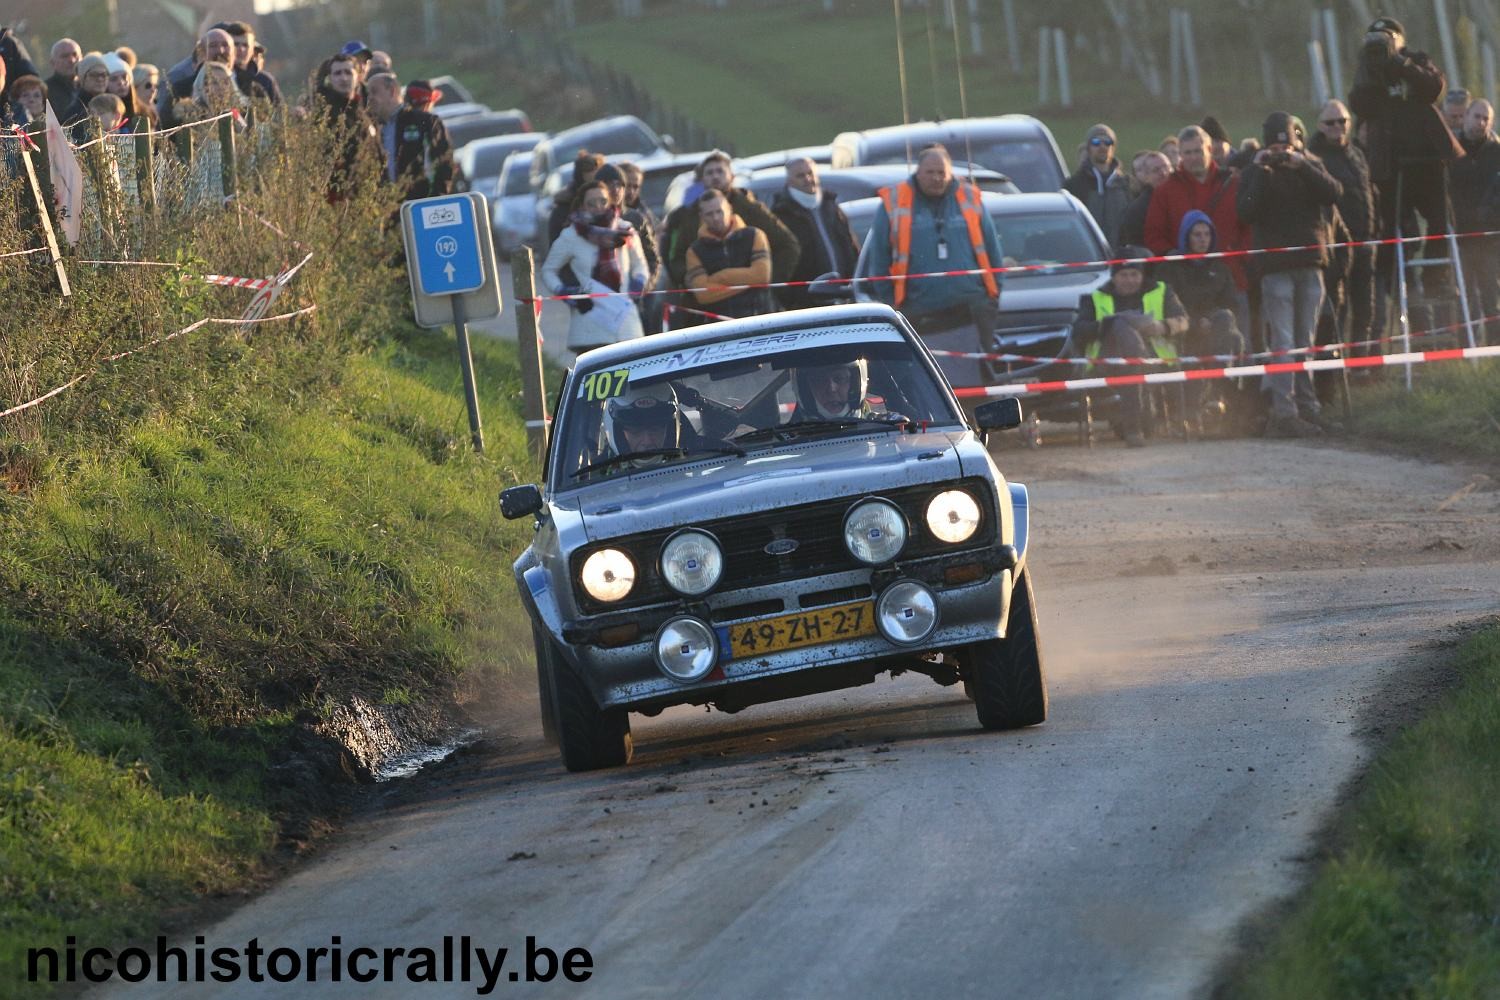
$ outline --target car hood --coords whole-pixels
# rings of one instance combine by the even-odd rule
[[[930,431],[914,434],[888,432],[800,442],[754,451],[742,458],[732,456],[680,464],[594,485],[554,501],[556,507],[578,511],[589,542],[598,540],[839,497],[959,478],[964,474],[961,450],[973,469],[973,456],[966,454],[971,447],[981,447],[968,431]]]

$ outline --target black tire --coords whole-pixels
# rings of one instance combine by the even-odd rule
[[[542,626],[533,621],[532,626],[534,644],[541,728],[544,739],[549,745],[558,746],[558,739],[551,676],[551,642]]]
[[[587,686],[553,648],[546,659],[546,671],[549,676],[557,741],[565,767],[573,773],[622,766],[630,761],[633,751],[628,712],[619,709],[601,710]]]
[[[1029,571],[1023,570],[1013,589],[1005,639],[986,640],[969,647],[967,674],[981,727],[991,730],[1008,730],[1040,724],[1047,719],[1048,699],[1038,637],[1037,620]]]

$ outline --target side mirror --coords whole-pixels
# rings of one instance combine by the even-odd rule
[[[982,431],[1015,429],[1022,424],[1023,418],[1020,400],[1014,397],[1005,397],[984,403],[976,407],[974,411],[976,427]]]
[[[852,286],[850,282],[834,271],[821,274],[807,286],[807,292],[811,297],[828,299],[847,298],[852,294]]]
[[[666,150],[672,153],[677,153],[677,145],[674,136],[668,133],[662,133],[660,138]]]
[[[507,519],[516,519],[541,512],[544,505],[540,488],[533,484],[526,484],[505,489],[500,495],[501,514]]]

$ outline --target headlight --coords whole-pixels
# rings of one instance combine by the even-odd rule
[[[949,490],[936,495],[927,505],[925,517],[928,528],[935,537],[946,543],[961,543],[974,535],[980,523],[981,513],[978,504],[968,492],[960,490]]]
[[[906,542],[906,524],[901,512],[890,502],[883,500],[867,500],[856,505],[844,519],[844,540],[851,554],[864,563],[878,565],[895,559]]]
[[[662,670],[671,678],[685,682],[697,681],[711,672],[717,661],[718,647],[714,633],[704,622],[690,617],[681,617],[670,620],[661,627],[656,639],[657,661]]]
[[[705,532],[694,530],[686,530],[673,535],[661,550],[661,570],[663,578],[674,591],[687,596],[697,596],[707,593],[719,582],[723,568],[722,550],[714,538]]]
[[[587,593],[596,600],[607,603],[618,601],[626,597],[633,588],[636,576],[636,567],[627,554],[617,549],[605,548],[592,553],[585,561],[580,573],[580,582]]]

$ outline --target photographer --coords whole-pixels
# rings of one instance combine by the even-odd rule
[[[1448,165],[1463,153],[1435,103],[1445,90],[1445,77],[1425,53],[1406,49],[1404,27],[1392,17],[1379,17],[1369,26],[1348,104],[1367,129],[1367,156],[1372,181],[1379,192],[1378,207],[1382,235],[1394,235],[1398,211],[1410,223],[1412,209],[1422,216],[1428,235],[1448,233]],[[1394,253],[1390,248],[1381,247],[1381,270],[1388,275]],[[1429,255],[1446,256],[1445,248],[1427,243]]]
[[[1268,254],[1260,258],[1262,312],[1272,351],[1312,346],[1324,294],[1324,269],[1329,264],[1328,207],[1337,204],[1343,189],[1317,157],[1305,152],[1305,130],[1300,120],[1287,112],[1273,112],[1263,124],[1264,147],[1242,174],[1236,205],[1240,219],[1251,226],[1253,248],[1308,247],[1294,252]],[[1272,397],[1272,412],[1266,435],[1274,437],[1307,437],[1319,435],[1326,424],[1308,374],[1278,374],[1267,378]]]

